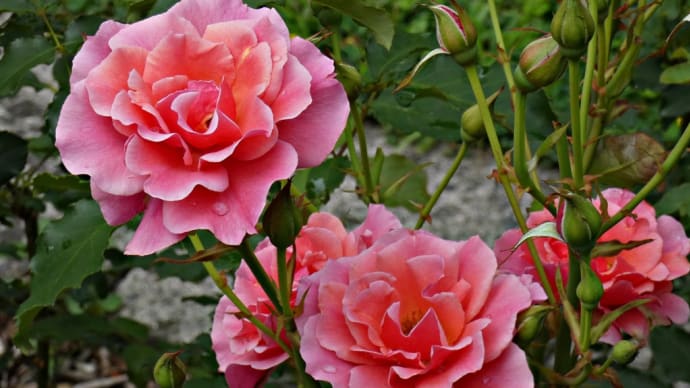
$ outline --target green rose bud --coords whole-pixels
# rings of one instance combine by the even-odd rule
[[[520,56],[519,64],[515,71],[515,81],[517,86],[522,92],[527,93],[534,91],[551,84],[561,77],[566,67],[567,62],[561,53],[560,47],[550,34],[532,42],[525,47]]]
[[[471,143],[482,139],[485,135],[485,130],[478,104],[474,104],[464,111],[461,117],[461,137],[464,142]],[[493,108],[496,100],[502,90],[502,88],[490,96],[486,100],[490,110],[493,114]]]
[[[436,23],[436,35],[439,46],[452,55],[456,62],[462,65],[468,65],[476,62],[476,49],[477,33],[475,28],[465,10],[458,6],[453,9],[444,5],[435,5],[430,7],[435,17]]]
[[[290,180],[281,190],[268,207],[263,218],[263,226],[265,234],[268,236],[272,244],[279,248],[286,248],[292,245],[300,230],[303,224],[303,218],[299,209],[295,204],[291,196],[291,184]]]
[[[599,182],[609,185],[624,188],[630,188],[647,182],[657,173],[667,154],[663,146],[649,135],[639,132],[604,137],[599,143],[588,173],[600,175]]]
[[[575,59],[580,57],[585,51],[589,42],[593,35],[595,30],[595,25],[590,13],[586,6],[579,0],[563,0],[558,9],[551,23],[551,34],[561,47],[563,55],[568,58]]]
[[[602,223],[601,216],[598,209],[587,199],[575,193],[570,193],[563,196],[558,209],[556,226],[558,232],[571,249],[578,254],[582,256],[587,256],[595,246],[598,238]]]
[[[576,293],[580,301],[583,308],[591,311],[597,308],[599,302],[604,293],[604,289],[601,281],[588,263],[580,262],[582,269],[580,282],[576,289]]]
[[[610,356],[612,360],[621,365],[625,365],[632,361],[638,352],[639,346],[635,341],[625,340],[621,340],[615,344],[611,352]]]
[[[552,308],[549,306],[539,305],[535,305],[520,313],[518,317],[517,332],[517,337],[521,344],[525,344],[530,343],[536,336],[542,328],[545,319],[549,312]]]
[[[172,353],[164,353],[155,364],[153,374],[155,382],[162,388],[181,388],[186,380],[186,365],[177,357],[180,352],[174,352]]]

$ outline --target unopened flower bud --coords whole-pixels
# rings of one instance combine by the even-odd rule
[[[663,146],[653,138],[646,134],[640,132],[607,136],[600,141],[588,173],[600,175],[598,182],[617,187],[628,188],[645,183],[655,175],[666,157],[666,152]]]
[[[525,47],[520,56],[519,64],[515,71],[515,81],[517,86],[522,92],[526,93],[537,90],[551,84],[561,77],[566,67],[567,62],[561,53],[560,47],[551,35],[547,35],[532,42]]]
[[[155,364],[153,374],[156,384],[162,388],[181,388],[186,380],[186,365],[178,358],[179,352],[174,352],[172,353],[164,353]]]
[[[436,23],[436,30],[437,40],[441,48],[448,52],[460,65],[469,65],[476,61],[476,47],[477,35],[476,30],[465,10],[457,6],[455,10],[445,5],[435,5],[430,7],[435,17]]]
[[[570,193],[563,196],[559,206],[556,226],[558,232],[571,249],[580,255],[585,256],[589,254],[596,244],[602,224],[601,216],[598,209],[587,199],[575,193]]]
[[[471,143],[482,139],[485,135],[485,128],[478,104],[474,104],[464,111],[461,117],[461,137],[464,142]],[[490,112],[493,112],[494,103],[502,90],[502,88],[488,97],[486,101],[489,107]]]
[[[291,182],[288,181],[271,203],[266,210],[263,219],[263,225],[264,231],[274,246],[285,249],[293,244],[303,224],[303,218],[300,211],[293,201],[291,194]]]
[[[551,309],[549,306],[535,305],[520,313],[518,317],[517,334],[518,340],[522,343],[528,343],[533,340],[542,328],[545,319]]]
[[[625,365],[632,361],[638,352],[639,346],[635,341],[625,340],[621,340],[615,344],[612,350],[610,356],[612,360],[621,365]]]
[[[362,82],[361,74],[353,66],[340,62],[336,63],[337,76],[338,80],[342,83],[345,88],[348,97],[356,97],[361,86]]]
[[[593,35],[595,30],[595,25],[590,13],[586,6],[579,0],[563,0],[552,20],[551,27],[551,34],[561,47],[564,56],[572,59],[579,58],[585,51],[589,42]]]
[[[600,300],[604,293],[604,289],[601,281],[588,263],[581,262],[582,267],[583,266],[581,279],[576,289],[576,293],[583,308],[591,311],[597,308]]]

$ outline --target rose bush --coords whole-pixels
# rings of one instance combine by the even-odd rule
[[[229,385],[233,387],[253,387],[267,376],[271,369],[289,358],[274,340],[261,332],[247,320],[236,315],[239,311],[227,297],[223,296],[216,307],[211,335],[213,347],[221,371],[225,373]],[[355,254],[369,247],[378,238],[391,230],[401,228],[400,221],[382,205],[372,205],[364,222],[349,234],[339,219],[328,213],[313,213],[295,241],[296,253],[295,277],[291,302],[293,307],[296,300],[296,286],[300,279],[322,268],[327,261]],[[256,317],[274,331],[276,328],[276,317],[270,313],[274,307],[244,261],[236,272],[233,290]],[[266,239],[257,246],[255,254],[270,277],[274,280],[278,280],[276,248]],[[288,251],[288,258],[292,253],[291,247]]]
[[[690,242],[681,224],[673,218],[663,215],[657,218],[654,208],[646,202],[641,202],[631,214],[601,236],[598,242],[617,241],[624,244],[639,241],[652,240],[636,248],[624,250],[613,256],[592,258],[591,266],[604,285],[604,294],[595,313],[595,318],[635,300],[650,299],[649,303],[624,313],[601,339],[609,343],[616,343],[624,332],[642,340],[648,337],[650,326],[654,325],[687,322],[689,313],[688,304],[679,296],[672,294],[672,281],[690,272],[690,265],[686,257],[690,251]],[[512,248],[522,235],[518,229],[506,231],[496,242],[495,252],[499,260],[501,271],[517,274],[537,275],[527,246],[522,245],[511,254]],[[551,238],[535,238],[534,242],[551,283],[555,285],[555,271],[559,268],[566,283],[568,275],[568,248],[565,243]],[[620,189],[606,189],[602,194],[606,201],[609,215],[613,215],[635,195],[631,191]],[[528,225],[531,228],[554,219],[548,211],[543,210],[529,214]],[[592,201],[598,209],[602,208],[601,200],[597,198]]]
[[[317,166],[329,153],[343,129],[349,112],[345,90],[335,78],[333,62],[308,41],[297,37],[291,38],[284,22],[274,9],[250,9],[239,0],[183,0],[162,14],[128,25],[110,21],[103,23],[95,35],[88,38],[74,59],[70,94],[63,105],[56,131],[56,143],[65,166],[72,174],[89,174],[93,197],[98,201],[104,216],[110,224],[121,224],[143,211],[141,223],[126,249],[127,254],[149,254],[179,241],[193,230],[208,229],[225,244],[238,244],[247,233],[253,233],[270,185],[293,174],[296,168]]]
[[[295,319],[301,338],[301,353],[306,363],[307,373],[336,387],[436,387],[453,385],[460,386],[507,386],[532,387],[533,381],[524,352],[511,342],[518,312],[530,306],[532,298],[529,289],[518,277],[511,275],[496,275],[497,262],[492,250],[477,237],[461,242],[443,240],[427,232],[398,229],[380,238],[369,248],[354,256],[328,261],[321,270],[303,279],[298,286],[298,298],[305,298],[303,314]]]

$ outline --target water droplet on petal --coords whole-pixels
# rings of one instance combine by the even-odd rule
[[[326,365],[328,366],[323,367],[324,372],[333,374],[337,372],[337,368],[336,367],[331,365]]]
[[[276,55],[272,57],[272,61],[274,62],[278,62],[280,61],[282,57],[278,55]]]
[[[217,202],[212,205],[213,212],[219,216],[223,216],[228,213],[228,207],[225,203],[221,202]]]
[[[491,377],[483,377],[482,379],[482,383],[483,385],[487,385],[490,384],[490,383],[492,379]]]

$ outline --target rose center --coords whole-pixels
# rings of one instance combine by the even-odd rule
[[[415,309],[408,311],[405,315],[400,317],[400,323],[401,329],[406,336],[417,324],[422,318],[424,314],[420,309]]]

